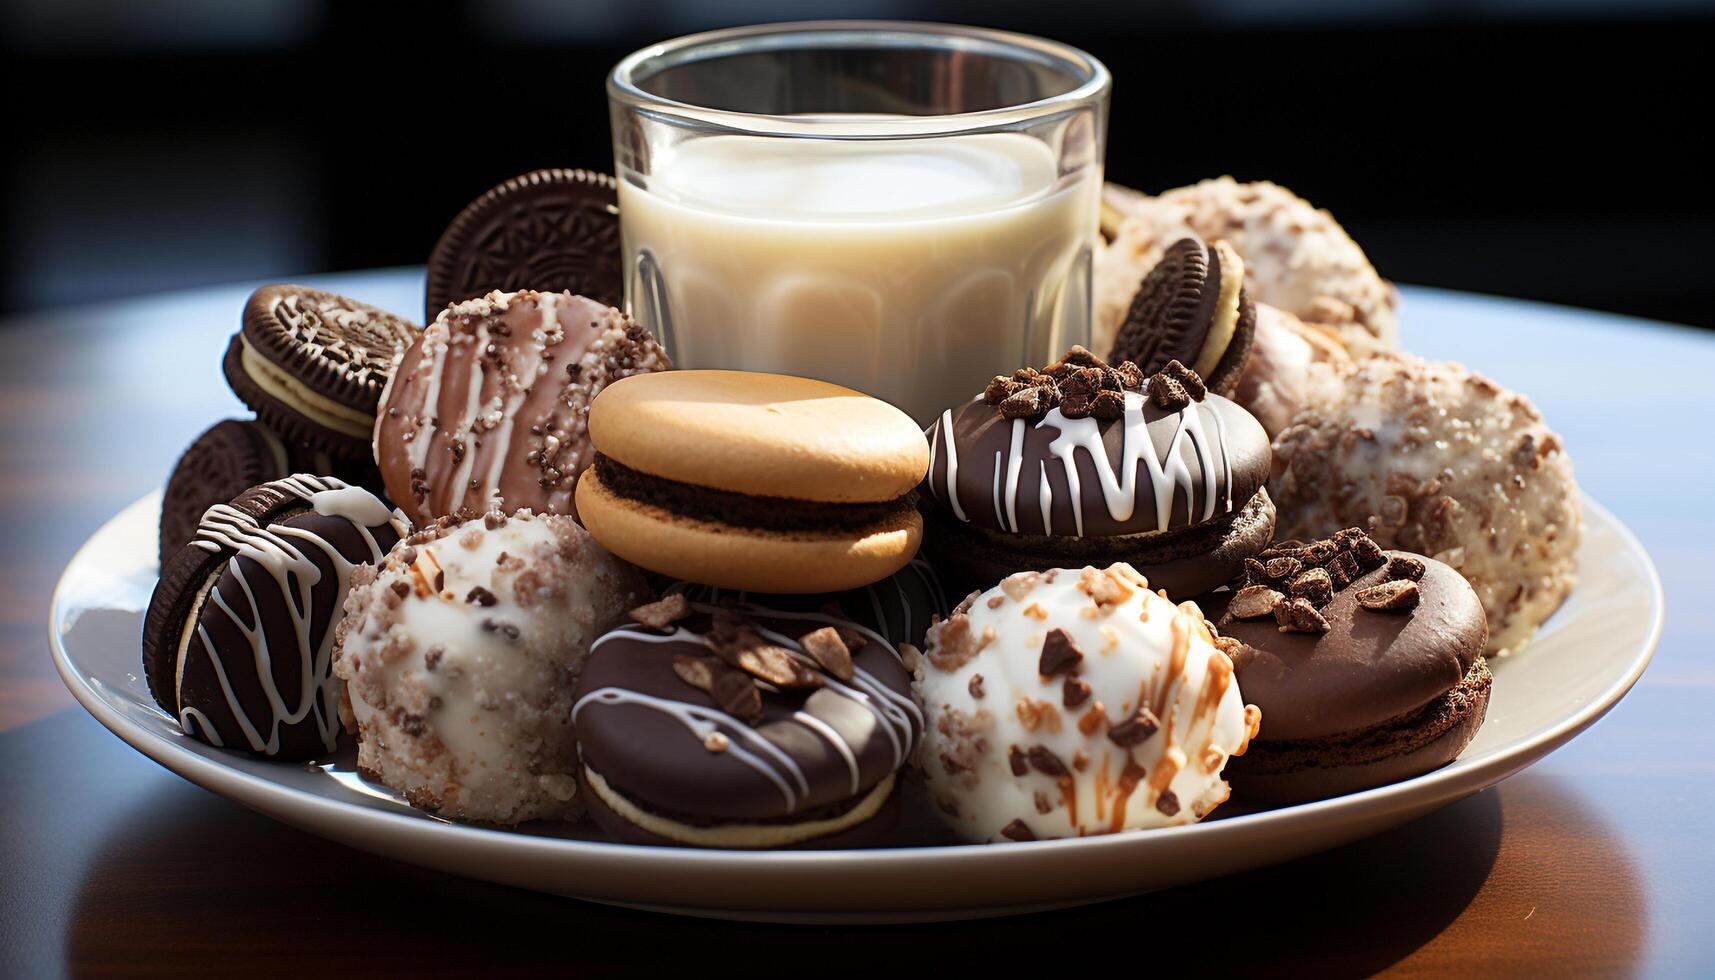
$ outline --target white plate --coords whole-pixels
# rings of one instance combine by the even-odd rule
[[[1201,825],[1093,838],[986,846],[944,845],[924,823],[902,832],[922,846],[823,852],[725,852],[621,845],[563,835],[509,832],[450,823],[416,811],[388,791],[357,779],[348,755],[322,765],[272,763],[213,748],[182,735],[174,721],[155,706],[140,675],[139,623],[154,583],[158,496],[148,496],[122,511],[87,542],[64,571],[50,611],[50,637],[58,670],[73,694],[94,717],[141,753],[210,791],[315,834],[388,857],[470,877],[591,900],[690,914],[771,921],[871,922],[971,918],[1098,901],[1178,885],[1295,858],[1390,828],[1492,785],[1564,744],[1611,708],[1634,684],[1651,658],[1661,627],[1663,603],[1657,572],[1635,537],[1606,510],[1585,498],[1586,533],[1579,553],[1581,584],[1524,653],[1494,665],[1495,681],[1486,723],[1461,759],[1439,771],[1398,784],[1313,804],[1246,813],[1225,807]]]

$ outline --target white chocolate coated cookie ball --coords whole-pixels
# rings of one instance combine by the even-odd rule
[[[972,598],[929,634],[916,686],[930,722],[919,756],[935,806],[959,837],[975,842],[1079,836],[1192,823],[1228,797],[1221,773],[1229,756],[1242,753],[1257,728],[1258,712],[1244,704],[1228,656],[1215,646],[1211,632],[1194,603],[1175,604],[1153,591],[1131,566],[1119,562],[1108,568],[1021,573]]]

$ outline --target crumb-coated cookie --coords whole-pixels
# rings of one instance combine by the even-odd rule
[[[626,842],[733,848],[838,847],[872,844],[897,821],[900,771],[924,731],[923,714],[911,697],[909,673],[899,649],[880,634],[830,611],[786,611],[752,603],[732,605],[690,601],[682,591],[632,612],[635,621],[598,639],[577,685],[574,717],[579,735],[587,802],[594,817],[615,839]]]
[[[299,285],[275,284],[259,288],[246,303],[241,330],[231,338],[223,363],[224,375],[235,394],[257,414],[258,419],[292,442],[354,460],[368,460],[377,404],[398,356],[417,339],[421,329],[404,318],[347,297]]]
[[[162,568],[194,536],[202,516],[209,507],[232,500],[248,488],[299,473],[330,475],[377,492],[382,484],[370,460],[348,460],[286,440],[258,421],[233,419],[219,422],[198,436],[179,458],[163,492],[159,536],[159,557]]]
[[[1258,557],[1236,588],[1204,603],[1234,664],[1244,696],[1262,710],[1266,724],[1246,755],[1228,765],[1228,778],[1239,795],[1274,802],[1301,802],[1362,790],[1419,775],[1449,763],[1463,751],[1485,718],[1492,681],[1483,652],[1488,635],[1484,610],[1474,591],[1455,570],[1429,557],[1383,549],[1356,527],[1310,544],[1284,543]]]
[[[1458,569],[1475,589],[1487,613],[1490,656],[1518,651],[1570,592],[1576,577],[1575,553],[1582,527],[1578,490],[1569,456],[1529,399],[1459,365],[1398,355],[1365,359],[1336,377],[1326,396],[1307,406],[1275,441],[1276,470],[1268,485],[1279,512],[1278,537],[1309,540],[1348,526],[1364,527],[1381,545],[1429,555]]]
[[[1095,302],[1092,330],[1097,350],[1108,349],[1144,276],[1171,243],[1188,236],[1204,240],[1226,239],[1244,260],[1250,298],[1332,328],[1356,356],[1396,347],[1396,290],[1374,270],[1362,250],[1326,210],[1317,209],[1285,188],[1269,182],[1242,183],[1223,177],[1153,195],[1107,194],[1112,209],[1124,216],[1114,226],[1114,238],[1098,254],[1094,272]]]
[[[1303,407],[1316,401],[1342,371],[1354,362],[1343,345],[1316,328],[1305,324],[1290,314],[1265,304],[1257,304],[1255,337],[1249,357],[1232,398],[1254,416],[1272,438],[1284,430]]]
[[[378,567],[361,569],[355,577],[337,638],[333,670],[345,683],[340,716],[358,735],[359,771],[400,793],[414,806],[458,819],[514,824],[534,819],[576,819],[584,810],[576,791],[577,751],[571,716],[571,692],[592,641],[647,597],[638,571],[606,553],[570,516],[491,512],[467,522],[442,519],[397,544]]]
[[[1170,602],[1129,564],[1020,573],[965,601],[948,620],[932,629],[917,674],[917,689],[930,722],[919,757],[933,804],[959,837],[974,842],[1017,841],[1089,835],[1185,824],[1200,820],[1228,797],[1222,771],[1255,734],[1260,720],[1195,604]]]
[[[402,358],[383,397],[374,433],[374,454],[390,497],[419,522],[470,511],[531,509],[536,512],[577,515],[573,492],[580,476],[593,460],[586,429],[590,402],[610,383],[636,374],[667,370],[672,365],[653,337],[626,314],[580,295],[527,290],[514,293],[495,292],[453,305],[442,312]]]
[[[142,639],[144,672],[153,698],[191,736],[214,745],[281,759],[309,759],[335,749],[339,733],[338,688],[329,664],[348,589],[410,529],[403,516],[367,491],[328,477],[299,474],[253,487],[204,513],[192,539],[166,564],[146,611]]]
[[[904,567],[916,553],[922,531],[912,492],[928,469],[929,447],[920,429],[899,409],[856,391],[812,379],[749,372],[698,370],[636,376],[609,386],[590,407],[589,430],[596,464],[578,485],[577,510],[589,530],[617,555],[662,575],[713,586],[759,592],[802,593],[837,592],[879,581]]]
[[[956,590],[986,589],[1011,572],[1126,561],[1178,600],[1222,585],[1240,571],[1241,561],[1269,544],[1274,509],[1263,489],[1271,465],[1268,438],[1256,421],[1232,401],[1204,390],[1200,377],[1176,361],[1148,379],[1129,361],[1114,367],[1080,347],[1055,365],[994,379],[984,394],[943,413],[930,430],[932,460],[924,498],[929,517],[926,550]]]

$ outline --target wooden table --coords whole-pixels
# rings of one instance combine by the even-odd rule
[[[657,971],[668,961],[689,972],[841,971],[892,964],[911,970],[1000,958],[1025,977],[1095,967],[1105,975],[1194,969],[1198,974],[1432,972],[1712,974],[1715,970],[1715,581],[1715,505],[1715,334],[1595,314],[1428,290],[1406,290],[1406,342],[1428,356],[1458,358],[1532,395],[1568,445],[1584,487],[1637,531],[1662,571],[1669,611],[1658,657],[1639,685],[1604,721],[1542,763],[1495,788],[1390,833],[1287,865],[1115,903],[1012,920],[852,931],[713,923],[620,910],[466,881],[372,857],[282,826],[192,786],[134,753],[77,708],[53,672],[44,635],[48,596],[60,568],[83,539],[118,508],[163,482],[180,448],[209,423],[242,412],[219,378],[218,361],[250,285],[240,285],[22,317],[0,327],[0,543],[0,976],[106,971],[238,974],[326,971],[522,970],[587,975]],[[314,283],[408,313],[421,309],[419,269],[321,277]]]

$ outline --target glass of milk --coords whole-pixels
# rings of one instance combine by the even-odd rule
[[[608,79],[629,311],[657,334],[680,367],[741,369],[808,376],[846,385],[888,400],[923,422],[981,390],[992,376],[1046,363],[1071,344],[1089,342],[1091,255],[1096,243],[1110,74],[1095,57],[1061,44],[1002,31],[919,23],[829,21],[748,27],[689,36],[640,50],[620,62]]]

